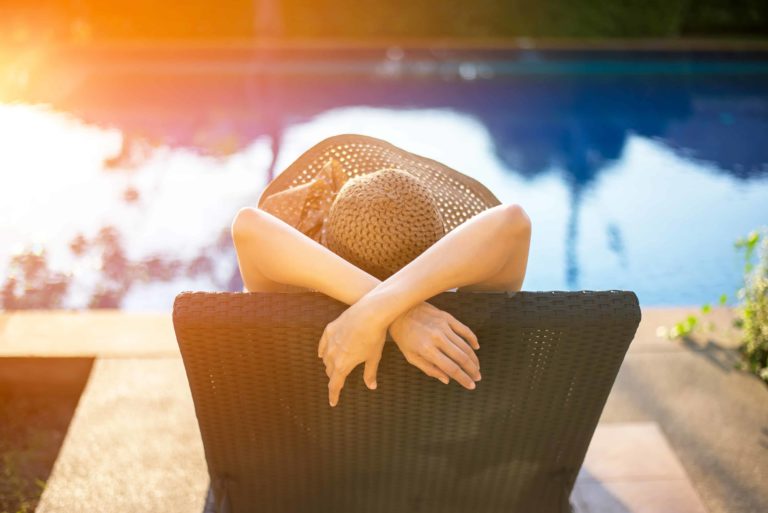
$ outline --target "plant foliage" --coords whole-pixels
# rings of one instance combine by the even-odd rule
[[[768,230],[764,229],[762,235],[755,231],[736,242],[737,248],[743,248],[745,252],[745,286],[739,292],[743,305],[741,320],[741,327],[743,331],[742,344],[740,348],[744,358],[743,366],[747,370],[756,374],[768,384]],[[757,265],[752,266],[752,256],[759,247],[759,256]]]
[[[740,350],[743,357],[740,367],[755,374],[768,384],[768,227],[764,227],[761,231],[755,230],[735,241],[734,245],[737,250],[744,252],[744,285],[737,291],[736,296],[739,302],[734,309],[737,315],[733,325],[742,331]],[[687,338],[704,325],[697,315],[690,315],[675,324],[669,329],[660,326],[658,333],[672,339]],[[708,303],[701,306],[701,314],[706,315],[711,311],[711,305]],[[719,305],[726,305],[728,301],[728,294],[722,294],[719,298]],[[707,328],[712,331],[715,325],[709,321]]]

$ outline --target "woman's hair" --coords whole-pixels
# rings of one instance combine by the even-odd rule
[[[384,169],[349,179],[339,191],[331,207],[326,224],[326,246],[351,263],[382,280],[395,273],[440,239],[446,232],[436,199],[430,189],[414,176],[406,172],[394,169]]]

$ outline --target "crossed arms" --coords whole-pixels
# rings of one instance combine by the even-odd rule
[[[364,380],[368,388],[375,389],[377,369],[388,329],[406,359],[425,373],[447,384],[451,377],[468,389],[473,389],[480,378],[479,362],[473,350],[479,349],[478,340],[472,331],[452,316],[424,301],[455,286],[467,291],[519,291],[526,272],[531,233],[531,221],[520,205],[510,204],[493,207],[473,217],[450,232],[395,274],[382,281],[350,263],[273,215],[256,208],[243,208],[232,223],[232,233],[242,277],[247,290],[285,292],[311,288],[350,305],[338,318],[328,324],[319,342],[318,357],[322,358],[329,378],[329,403],[335,407],[348,374],[359,364],[365,363]]]

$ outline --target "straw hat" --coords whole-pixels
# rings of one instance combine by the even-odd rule
[[[362,269],[381,279],[385,279],[405,265],[454,228],[475,215],[501,203],[488,189],[476,180],[433,160],[410,153],[381,140],[366,136],[349,134],[329,138],[310,148],[264,189],[258,203],[260,208],[273,214]]]

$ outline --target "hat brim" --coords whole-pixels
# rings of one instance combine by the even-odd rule
[[[420,179],[429,187],[436,197],[447,232],[479,213],[501,203],[491,191],[478,181],[437,161],[411,153],[382,140],[358,134],[342,134],[325,139],[309,149],[273,180],[263,191],[257,203],[260,207],[268,196],[311,181],[329,159],[336,159],[351,178],[386,168],[397,169],[407,172]]]

